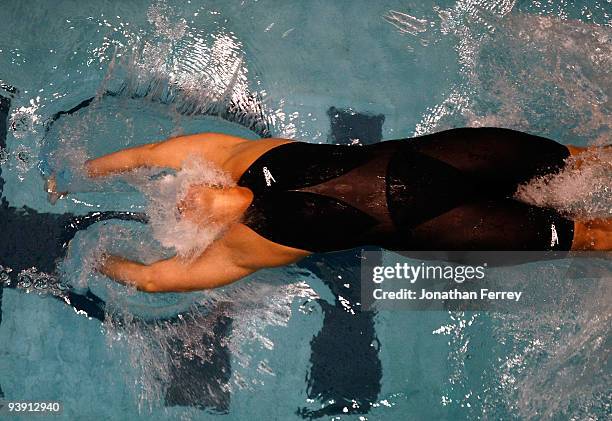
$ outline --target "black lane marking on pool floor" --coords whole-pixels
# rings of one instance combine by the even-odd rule
[[[0,95],[0,153],[3,153],[6,146],[6,141],[8,122],[8,114],[11,102],[9,98]],[[4,182],[2,175],[2,169],[0,163],[0,207],[4,203],[4,199],[2,197]],[[0,280],[0,326],[2,322],[2,309],[3,287],[3,282]],[[0,87],[10,93],[14,93],[16,89],[2,83],[0,83]],[[0,398],[4,398],[4,394],[0,385]],[[0,254],[0,266],[2,263],[2,254]]]
[[[211,326],[201,337],[201,346],[211,351],[206,359],[186,355],[182,340],[178,338],[172,342],[173,365],[171,365],[170,384],[166,391],[165,406],[188,406],[221,414],[228,414],[230,405],[231,395],[228,390],[231,374],[231,357],[228,348],[223,343],[230,334],[232,327],[232,319],[226,315],[231,306],[230,302],[219,302],[206,316],[205,326]],[[181,323],[188,323],[187,319],[181,322],[177,318],[174,322]],[[192,323],[203,324],[201,320],[196,322],[192,320]]]
[[[348,414],[365,414],[369,412],[372,403],[376,403],[381,387],[382,367],[378,354],[379,347],[374,324],[375,312],[362,312],[356,303],[361,301],[359,249],[327,255],[314,255],[297,264],[310,270],[328,286],[336,298],[334,304],[329,304],[323,300],[319,300],[324,316],[323,326],[320,331],[311,341],[311,368],[306,380],[308,397],[326,405],[319,409],[299,408],[297,413],[306,419],[345,415],[344,408],[348,409]],[[347,309],[347,304],[355,313]],[[343,302],[340,301],[339,296],[343,296]],[[354,401],[359,405],[354,408]],[[348,289],[343,284],[349,284]]]
[[[9,98],[0,95],[0,154],[4,153],[6,146],[6,141],[8,122],[8,114],[10,107],[11,102]],[[4,182],[2,175],[2,167],[0,163],[0,207],[3,201],[2,197]],[[3,287],[2,282],[0,282],[0,324],[2,321],[2,291]],[[2,265],[2,256],[0,253],[0,265]],[[0,83],[0,87],[4,88],[5,87],[4,83]],[[1,388],[0,393],[1,395]]]
[[[330,119],[331,127],[331,139],[333,143],[344,144],[351,145],[355,140],[364,145],[373,144],[382,141],[382,129],[385,119],[384,114],[369,114],[357,113],[351,110],[341,109],[334,107],[330,107],[327,112]]]
[[[307,392],[309,397],[326,405],[319,409],[299,408],[296,413],[306,419],[326,417],[345,414],[344,408],[348,409],[349,414],[368,413],[372,403],[376,402],[381,389],[382,367],[378,354],[378,340],[376,336],[374,321],[375,312],[361,312],[361,307],[355,304],[361,301],[360,278],[360,250],[353,250],[330,254],[315,254],[299,262],[298,266],[307,268],[321,279],[330,288],[336,299],[333,305],[319,299],[324,315],[322,330],[311,340],[311,370],[307,377]],[[331,127],[331,142],[342,144],[353,144],[356,139],[363,145],[373,144],[382,140],[382,126],[385,119],[384,115],[371,115],[331,107],[328,111]],[[346,308],[347,303],[354,310],[354,314]],[[354,408],[353,401],[358,404],[358,408]],[[339,296],[343,297],[344,302],[340,301]]]
[[[8,114],[10,107],[11,102],[9,98],[0,95],[0,153],[2,153],[6,147],[6,142],[8,123]],[[2,196],[4,181],[1,175],[3,171],[0,164],[0,197]]]
[[[36,266],[41,272],[54,273],[57,260],[64,257],[67,242],[80,230],[105,219],[119,219],[143,221],[142,215],[122,212],[107,212],[81,216],[38,213],[31,209],[13,209],[5,202],[0,208],[0,255],[5,265],[13,268],[11,288],[16,286],[18,274],[21,270]],[[177,357],[181,364],[172,364],[172,375],[167,404],[171,406],[180,405],[207,408],[220,413],[228,412],[230,397],[225,386],[229,381],[231,370],[229,351],[221,345],[222,338],[228,337],[231,322],[218,317],[213,327],[214,335],[202,338],[203,346],[210,347],[213,343],[214,353],[209,361],[191,361],[186,357]],[[105,317],[105,302],[89,291],[83,295],[68,291],[68,298],[72,307],[77,310],[83,311],[90,317],[103,321]],[[181,343],[178,339],[172,342],[172,349],[169,354],[175,356],[184,355]],[[177,318],[165,321],[171,324],[184,323]],[[29,241],[25,241],[23,232],[28,234]],[[193,383],[192,387],[186,386]]]

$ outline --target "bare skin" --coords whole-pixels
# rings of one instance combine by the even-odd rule
[[[572,243],[572,250],[580,251],[599,250],[612,250],[612,219],[596,219],[586,221],[574,220],[574,239]],[[589,152],[594,148],[587,148],[568,145],[567,147],[572,157],[575,158],[577,168],[581,168],[584,164],[581,154]],[[593,159],[592,157],[587,157],[588,160]],[[604,146],[607,149],[612,146]]]
[[[202,185],[192,187],[183,201],[177,205],[182,215],[196,223],[203,218],[199,211],[205,206],[209,215],[231,225],[224,235],[213,243],[195,260],[187,261],[177,256],[147,265],[115,256],[106,256],[99,271],[119,282],[134,285],[137,289],[148,292],[180,292],[216,288],[236,281],[260,269],[287,265],[298,261],[312,253],[304,250],[289,247],[269,241],[239,221],[254,197],[249,189],[239,186],[222,189]],[[254,141],[216,133],[203,133],[173,138],[160,142],[118,151],[86,162],[85,166],[88,174],[92,178],[103,177],[132,170],[139,167],[164,167],[179,170],[187,157],[195,155],[212,162],[237,181],[253,162],[268,150],[291,141],[286,139],[270,139]],[[612,250],[612,219],[587,221],[575,221],[572,250]],[[570,153],[575,156],[585,152],[585,148],[569,146]],[[57,194],[53,189],[50,193]]]
[[[228,231],[205,250],[203,254],[193,261],[188,262],[179,256],[146,265],[116,256],[108,256],[100,268],[101,272],[120,282],[135,285],[137,289],[149,292],[189,291],[213,288],[228,284],[244,277],[262,268],[282,266],[293,263],[307,256],[310,252],[281,245],[267,240],[242,223],[238,222],[232,224]],[[223,134],[206,133],[175,138],[161,142],[119,151],[87,162],[86,169],[90,177],[102,177],[131,170],[138,167],[164,167],[179,170],[187,157],[195,155],[212,162],[231,176],[235,182],[256,159],[270,149],[291,141],[284,139],[268,139],[255,142]],[[216,189],[205,186],[195,186],[188,193],[184,201],[178,204],[179,210],[186,217],[198,222],[198,201],[206,201],[208,215],[212,214],[227,223],[238,221],[253,197],[251,190],[238,186],[227,189]]]

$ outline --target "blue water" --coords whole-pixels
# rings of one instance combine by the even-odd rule
[[[375,420],[548,419],[604,419],[610,412],[609,326],[611,310],[607,284],[573,297],[550,313],[505,315],[440,311],[359,313],[357,252],[315,257],[292,267],[264,271],[220,292],[151,296],[129,292],[91,270],[96,251],[109,246],[140,257],[164,254],[145,227],[134,221],[101,221],[77,233],[67,249],[45,249],[47,235],[63,215],[107,211],[144,212],[147,204],[139,191],[114,185],[114,191],[83,191],[51,205],[47,202],[41,172],[75,167],[85,158],[183,133],[217,131],[249,137],[287,137],[313,142],[364,142],[412,136],[464,125],[510,127],[580,146],[610,142],[610,5],[608,1],[556,2],[496,0],[416,1],[191,1],[0,2],[0,96],[10,100],[6,144],[0,151],[2,198],[21,219],[25,208],[44,216],[18,232],[19,241],[30,245],[37,258],[16,257],[28,267],[15,267],[10,250],[0,255],[2,281],[0,339],[0,388],[6,399],[60,400],[64,406],[63,419],[309,419]],[[1,225],[0,240],[8,244],[9,226]]]

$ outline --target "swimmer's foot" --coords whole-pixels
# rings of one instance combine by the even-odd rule
[[[581,221],[575,221],[574,230],[574,239],[572,245],[572,250],[593,251],[612,251],[612,219],[593,219],[595,220]]]
[[[66,197],[68,193],[66,192],[57,192],[57,186],[56,179],[54,173],[45,181],[45,190],[47,193],[47,198],[49,202],[53,205],[60,199]]]

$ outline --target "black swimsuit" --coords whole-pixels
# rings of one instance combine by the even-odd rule
[[[548,139],[506,129],[488,128],[465,128],[450,130],[412,139],[394,140],[367,146],[322,145],[299,142],[291,142],[271,149],[257,159],[240,178],[238,184],[252,190],[254,197],[243,222],[264,237],[279,244],[314,252],[341,250],[366,245],[374,245],[396,250],[569,250],[573,239],[573,222],[553,210],[527,205],[512,198],[517,186],[536,176],[559,171],[569,154],[567,147]]]

